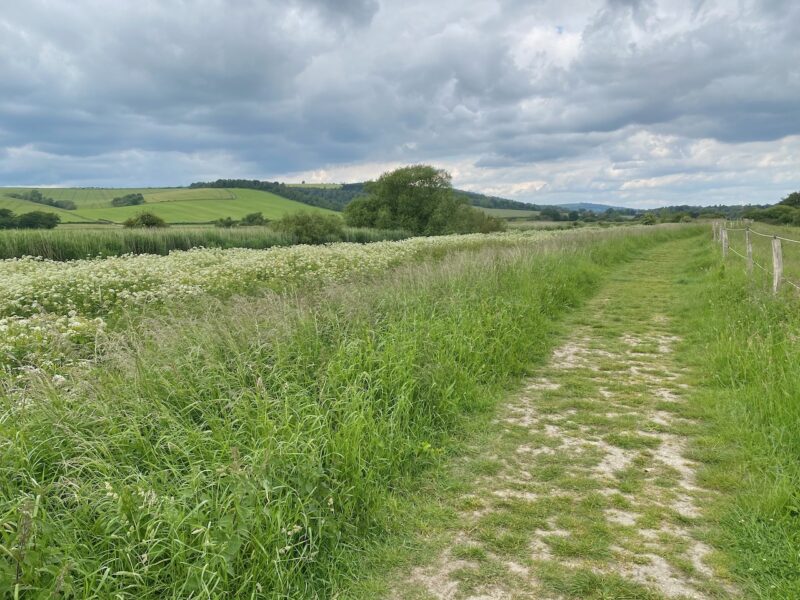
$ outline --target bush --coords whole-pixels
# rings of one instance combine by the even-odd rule
[[[656,217],[651,213],[648,213],[644,214],[641,220],[641,224],[646,225],[654,225],[658,222],[657,221]]]
[[[341,240],[344,233],[342,219],[335,215],[329,215],[301,212],[299,213],[289,214],[274,222],[272,226],[275,230],[295,237],[298,243],[305,244],[316,244]]]
[[[168,226],[166,222],[160,217],[148,212],[144,212],[137,215],[126,220],[123,224],[127,228],[163,228]]]
[[[10,229],[16,227],[16,218],[12,210],[6,209],[0,209],[0,229]]]
[[[544,220],[557,221],[561,221],[562,219],[561,211],[554,207],[544,207],[540,212],[540,219]]]
[[[144,196],[140,193],[134,193],[132,194],[128,194],[124,196],[114,198],[111,203],[113,207],[129,206],[140,205],[145,203]]]
[[[427,230],[433,234],[454,234],[477,233],[487,233],[505,230],[505,221],[492,217],[482,210],[474,208],[466,204],[459,204],[455,206],[450,206],[445,202],[432,216]]]
[[[53,213],[38,211],[31,211],[33,212],[23,213],[16,218],[16,227],[22,229],[54,229],[60,222],[60,217]]]
[[[231,228],[236,227],[240,222],[235,220],[230,217],[225,217],[214,221],[214,226],[221,228]]]
[[[244,226],[262,226],[267,225],[268,221],[261,212],[255,212],[247,215],[241,220],[240,224]]]

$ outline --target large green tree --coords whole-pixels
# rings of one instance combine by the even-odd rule
[[[419,235],[436,235],[448,233],[464,233],[472,231],[494,231],[502,228],[500,223],[482,212],[468,206],[465,198],[454,195],[449,173],[429,165],[417,164],[384,173],[378,180],[367,184],[368,196],[357,198],[348,204],[344,212],[347,223],[352,226],[388,229],[403,229]]]

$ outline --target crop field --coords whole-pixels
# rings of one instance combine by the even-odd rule
[[[307,205],[266,192],[246,189],[196,188],[93,189],[73,188],[45,188],[41,190],[45,195],[56,200],[72,200],[78,207],[74,210],[64,210],[8,197],[8,194],[26,190],[9,188],[0,191],[0,207],[9,208],[17,213],[39,210],[57,213],[64,223],[109,221],[119,223],[144,211],[156,214],[169,223],[205,223],[227,217],[238,219],[250,213],[262,212],[267,219],[276,219],[293,212],[333,213],[328,210]],[[142,193],[146,204],[134,206],[114,207],[110,204],[113,198],[132,193]]]
[[[61,261],[29,258],[0,261],[0,597],[151,598],[426,598],[447,590],[455,597],[538,595],[563,598],[794,597],[800,588],[797,510],[800,398],[798,299],[788,289],[776,298],[746,277],[739,259],[723,261],[705,226],[668,225],[521,231],[266,249],[219,248]]]

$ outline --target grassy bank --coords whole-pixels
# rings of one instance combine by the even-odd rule
[[[126,229],[114,226],[96,226],[92,227],[59,228],[52,230],[16,230],[0,231],[0,259],[16,258],[24,256],[32,256],[61,261],[100,256],[119,256],[127,254],[146,254],[165,255],[174,250],[188,250],[196,247],[265,249],[273,247],[294,245],[296,241],[293,236],[277,232],[268,227],[217,228],[213,227],[176,227],[156,230]],[[386,240],[396,240],[405,238],[409,235],[401,231],[354,228],[345,228],[343,236],[328,241],[364,243]]]
[[[362,284],[333,285],[313,293],[250,298],[222,303],[192,301],[106,343],[101,364],[64,373],[65,379],[49,379],[3,401],[0,422],[0,589],[25,597],[60,593],[82,598],[251,598],[324,597],[333,583],[357,563],[359,551],[380,537],[392,496],[408,488],[419,474],[446,452],[448,440],[465,415],[489,408],[491,392],[522,375],[548,351],[554,324],[562,314],[591,294],[614,265],[663,240],[694,233],[692,228],[597,232],[546,238],[534,246],[495,247],[449,254],[447,260],[417,262]]]
[[[723,532],[718,546],[730,549],[732,571],[740,578],[749,597],[782,599],[800,597],[800,402],[800,300],[791,290],[776,298],[769,294],[767,278],[756,272],[756,280],[746,278],[743,261],[734,255],[723,265],[718,248],[707,243],[695,258],[693,299],[686,304],[688,351],[703,375],[697,400],[716,427],[697,449],[697,457],[706,463],[703,482],[724,492],[716,512]],[[787,267],[796,269],[799,265],[795,262]]]

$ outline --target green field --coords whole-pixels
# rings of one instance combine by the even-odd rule
[[[335,183],[288,183],[286,187],[310,188],[315,189],[339,189],[343,185]]]
[[[37,189],[47,197],[57,200],[68,200],[76,203],[77,209],[111,207],[112,200],[117,197],[135,193],[142,193],[149,202],[160,196],[194,191],[185,188],[5,188],[0,191],[0,196],[6,195],[10,193],[23,193],[33,189]],[[205,195],[205,189],[200,197],[210,198],[216,196],[210,195]],[[195,194],[194,198],[199,197]]]
[[[57,213],[64,223],[108,221],[120,224],[129,217],[145,211],[154,213],[169,223],[204,223],[227,217],[237,219],[254,212],[262,212],[267,219],[276,219],[290,213],[302,211],[331,214],[333,211],[310,206],[266,192],[247,189],[198,188],[146,188],[132,189],[44,188],[40,190],[46,196],[58,200],[70,200],[76,203],[78,209],[68,211],[8,197],[9,193],[27,191],[22,188],[10,188],[0,191],[0,207],[9,208],[17,213],[39,210]],[[142,193],[145,198],[145,205],[118,207],[111,206],[112,198],[132,193]]]
[[[75,223],[87,220],[76,214],[76,211],[70,211],[8,197],[4,194],[6,190],[0,191],[0,209],[8,209],[17,214],[35,211],[51,212],[59,215],[63,223]]]
[[[495,208],[475,207],[479,208],[491,216],[502,219],[534,219],[540,215],[539,211],[533,210],[502,209],[498,208]]]

